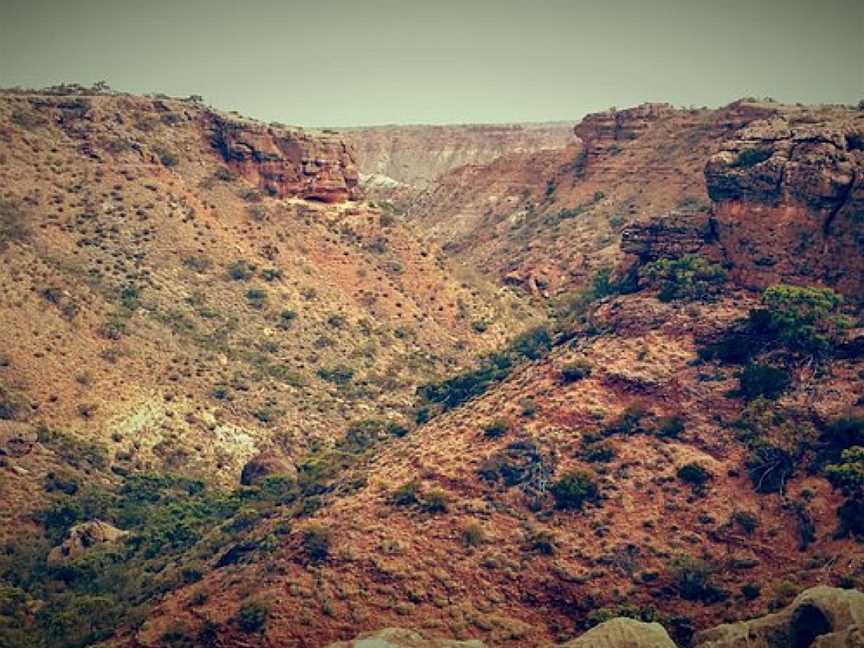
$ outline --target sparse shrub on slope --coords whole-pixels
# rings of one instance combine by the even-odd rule
[[[718,603],[728,598],[728,593],[713,583],[713,576],[717,570],[707,563],[686,556],[672,561],[671,574],[675,590],[681,598],[690,601],[697,601],[708,604]]]
[[[777,400],[791,385],[792,381],[789,372],[784,369],[771,366],[753,363],[748,365],[738,374],[739,382],[738,394],[747,400],[751,400],[762,397],[771,400]]]
[[[0,252],[11,242],[16,242],[25,241],[30,235],[30,227],[27,221],[27,214],[18,202],[10,200],[4,200],[0,199]]]
[[[304,530],[302,540],[304,550],[308,558],[314,562],[321,562],[327,559],[329,555],[332,536],[331,530],[321,525],[311,525]]]
[[[820,358],[831,356],[851,322],[841,311],[843,301],[841,296],[827,288],[812,288],[780,284],[765,290],[762,297],[762,308],[752,310],[746,319],[735,324],[723,338],[700,349],[700,356],[708,361],[713,359],[736,364],[748,364],[759,354],[776,350],[784,350],[800,356]]]
[[[592,503],[599,500],[599,490],[592,475],[586,471],[572,471],[565,474],[553,484],[551,491],[557,508],[564,509],[581,510],[586,503]]]
[[[841,452],[841,457],[839,462],[826,467],[825,474],[834,487],[841,490],[848,498],[837,511],[841,526],[839,531],[841,535],[853,534],[856,538],[864,540],[864,446],[853,446]]]

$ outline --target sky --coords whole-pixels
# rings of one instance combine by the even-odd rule
[[[62,82],[92,83],[103,79],[116,89],[133,93],[198,94],[215,107],[266,120],[306,126],[343,126],[400,123],[446,123],[575,120],[588,112],[661,100],[681,106],[719,106],[744,96],[808,103],[856,103],[864,97],[864,0],[309,0],[0,0],[0,86],[41,87]]]

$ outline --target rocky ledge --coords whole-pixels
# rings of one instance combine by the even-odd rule
[[[358,173],[353,156],[347,145],[336,136],[325,132],[316,132],[274,126],[230,115],[208,111],[204,117],[212,143],[232,169],[270,195],[281,198],[296,197],[330,203],[344,202],[358,198]]]

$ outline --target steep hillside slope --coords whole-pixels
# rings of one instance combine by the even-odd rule
[[[682,148],[695,132],[722,133],[706,137],[700,173],[714,202],[658,216],[642,214],[623,229],[619,250],[602,260],[618,267],[565,298],[554,335],[535,330],[502,354],[480,362],[477,369],[418,390],[418,420],[426,422],[404,437],[362,450],[361,461],[344,474],[344,488],[328,495],[314,514],[295,522],[278,549],[250,564],[223,568],[167,598],[135,637],[140,646],[161,646],[172,631],[195,635],[203,617],[228,644],[251,639],[243,624],[244,609],[267,609],[266,625],[251,632],[262,645],[315,645],[388,626],[412,627],[432,636],[481,639],[495,646],[536,646],[569,639],[616,614],[662,623],[681,646],[692,645],[695,630],[783,607],[804,587],[819,584],[859,587],[864,573],[864,483],[859,479],[864,433],[864,364],[860,305],[861,213],[854,196],[861,159],[856,143],[862,115],[845,108],[785,111],[783,118],[840,130],[833,148],[778,149],[750,164],[730,162],[724,151],[766,147],[736,145],[753,140],[752,131],[777,108],[739,104],[691,123],[687,115],[656,105],[597,122],[586,142],[585,176],[655,207],[674,206],[691,186],[686,164],[679,180],[673,167],[658,171],[668,183],[636,185],[629,166],[620,167],[601,140],[611,136],[648,167],[662,155],[638,140],[656,128]],[[818,244],[807,267],[763,238],[740,255],[732,214],[755,232],[771,209],[799,216],[774,226],[777,237],[806,223],[809,239],[851,251],[848,256],[828,255]],[[555,154],[501,158],[480,173],[506,184],[522,178],[529,193],[537,190],[536,168],[554,168]],[[718,186],[752,187],[772,164],[799,165],[769,208],[759,196],[717,191]],[[597,186],[577,180],[562,193],[569,200]],[[775,275],[755,274],[768,253],[778,258]],[[825,231],[821,200],[830,206],[832,226]],[[439,215],[441,229],[463,224]],[[641,131],[621,126],[640,115]],[[540,259],[541,247],[518,248]],[[563,231],[554,244],[573,245]],[[467,236],[464,256],[477,253]]]
[[[14,647],[322,646],[392,625],[497,646],[544,646],[567,641],[617,615],[661,624],[682,648],[714,635],[699,630],[781,608],[809,585],[860,588],[864,575],[864,324],[862,316],[862,112],[843,107],[810,108],[739,102],[720,110],[683,111],[656,104],[590,116],[575,128],[580,140],[564,149],[502,155],[490,163],[456,168],[413,200],[407,216],[381,210],[360,199],[355,155],[338,135],[263,124],[187,101],[66,90],[0,94],[0,330],[0,501],[15,503],[0,512],[0,643]]]
[[[354,422],[369,421],[395,435],[412,424],[414,387],[463,366],[478,353],[497,348],[536,317],[519,299],[450,264],[436,247],[421,243],[409,227],[357,201],[357,174],[349,147],[332,135],[268,125],[213,111],[195,101],[92,94],[73,89],[53,94],[0,94],[0,257],[0,424],[0,500],[16,504],[2,509],[2,540],[11,544],[2,570],[24,568],[14,551],[42,547],[29,536],[41,528],[37,511],[71,502],[75,510],[61,523],[59,540],[71,524],[95,515],[78,507],[82,489],[93,488],[112,497],[132,475],[174,473],[230,488],[239,485],[241,469],[254,456],[267,451],[277,458],[268,471],[284,472],[332,446]]]

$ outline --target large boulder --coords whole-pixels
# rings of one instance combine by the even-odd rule
[[[675,644],[661,625],[657,623],[647,623],[627,618],[620,617],[609,620],[593,628],[579,637],[559,646],[559,648],[676,648]]]
[[[345,641],[340,641],[330,644],[325,648],[484,648],[486,644],[477,640],[461,641],[446,639],[425,638],[415,631],[399,628],[386,628],[372,633],[364,633],[353,639]]]
[[[297,469],[291,461],[273,450],[262,452],[250,459],[243,467],[240,480],[242,485],[249,486],[256,485],[269,476],[283,476],[293,479],[297,479]]]
[[[75,525],[70,530],[68,538],[60,545],[51,550],[48,557],[48,563],[53,564],[63,563],[74,559],[84,554],[92,547],[106,543],[116,542],[126,536],[128,532],[119,529],[101,520],[93,520]]]
[[[821,586],[805,590],[788,606],[779,612],[747,621],[725,624],[698,633],[695,637],[694,644],[696,648],[737,648],[744,645],[750,648],[809,648],[813,646],[828,648],[851,646],[864,647],[859,641],[864,623],[864,592]]]

